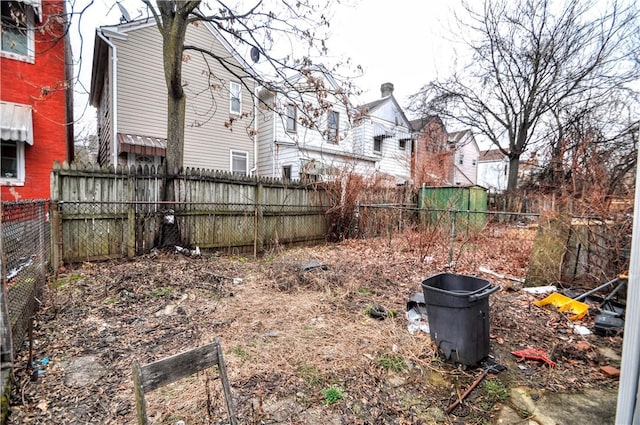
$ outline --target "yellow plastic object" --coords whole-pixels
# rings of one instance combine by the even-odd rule
[[[568,312],[572,314],[568,318],[573,321],[582,319],[587,313],[589,308],[587,304],[577,301],[558,293],[554,293],[541,300],[534,301],[533,304],[540,307],[551,305],[557,308],[561,312]]]

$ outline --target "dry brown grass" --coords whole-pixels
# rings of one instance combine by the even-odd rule
[[[420,234],[406,233],[400,237],[350,241],[322,246],[274,251],[257,260],[208,254],[196,259],[171,253],[142,257],[135,260],[86,264],[68,270],[48,293],[46,304],[37,317],[35,357],[52,359],[39,381],[29,381],[25,362],[19,365],[10,423],[79,423],[130,424],[135,422],[131,373],[133,362],[145,363],[211,342],[216,336],[221,339],[240,424],[327,424],[338,423],[363,424],[449,423],[443,412],[451,397],[460,392],[477,376],[477,371],[462,369],[440,360],[427,334],[409,334],[404,314],[408,297],[421,290],[421,280],[444,270],[448,262],[448,239],[425,242]],[[557,343],[556,330],[567,331],[562,316],[530,307],[531,295],[507,291],[508,282],[498,282],[504,289],[492,296],[492,351],[497,360],[512,367],[500,377],[510,385],[537,385],[554,390],[562,389],[567,373],[575,377],[572,387],[610,385],[604,377],[591,373],[599,357],[562,360],[554,371],[534,364],[527,374],[519,370],[508,352],[531,342],[550,351]],[[153,423],[173,424],[181,418],[188,424],[224,423],[225,415],[216,374],[208,370],[148,394],[148,411]],[[510,276],[524,277],[535,230],[505,227],[457,239],[454,273],[477,274],[480,265]],[[97,356],[106,370],[99,381],[81,388],[65,386],[64,360],[88,354]],[[481,389],[470,401],[465,423],[491,423],[496,412],[485,406]],[[380,304],[397,315],[379,321],[368,316],[367,307]],[[332,386],[343,390],[343,399],[329,406],[322,391]],[[328,269],[302,270],[311,259],[326,265]],[[572,344],[572,336],[567,334],[562,343]]]

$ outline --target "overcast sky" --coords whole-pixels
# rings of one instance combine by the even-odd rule
[[[450,44],[446,41],[449,35],[446,30],[452,4],[459,4],[458,0],[449,2],[430,0],[421,1],[409,0],[350,0],[352,5],[342,5],[331,12],[329,48],[329,55],[333,58],[351,58],[354,65],[362,65],[365,74],[355,82],[363,91],[362,95],[353,100],[357,105],[380,98],[380,84],[387,82],[394,83],[394,97],[406,108],[408,96],[418,91],[420,87],[440,74],[446,74],[455,55]],[[90,89],[91,69],[95,28],[101,25],[118,24],[121,13],[113,0],[95,0],[83,15],[78,28],[78,15],[73,15],[72,44],[76,61],[81,60],[80,85],[76,87],[75,100],[75,116],[80,122],[77,126],[79,131],[88,122],[94,122],[95,110],[87,105],[88,95],[84,92]],[[132,18],[138,17],[143,6],[140,0],[123,0],[123,4]],[[91,0],[74,0],[74,12],[81,10]],[[82,52],[80,48],[80,35],[82,35]]]

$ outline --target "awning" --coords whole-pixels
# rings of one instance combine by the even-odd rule
[[[37,21],[42,22],[42,11],[41,0],[17,0],[20,2],[28,6],[31,6],[35,11],[38,16],[39,20]]]
[[[16,141],[25,142],[32,146],[34,142],[33,135],[32,112],[31,106],[2,101],[0,104],[0,139],[8,141]]]
[[[166,149],[167,143],[166,139],[162,139],[153,137],[120,133],[117,135],[119,146],[119,151],[133,153],[141,155],[166,157]]]
[[[373,122],[373,131],[374,129],[373,136],[376,137],[389,138],[394,136],[394,134],[392,130],[390,130],[381,124]]]

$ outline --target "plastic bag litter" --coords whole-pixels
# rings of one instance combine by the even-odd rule
[[[408,332],[412,335],[419,331],[427,333],[431,332],[430,331],[427,316],[418,312],[416,309],[411,309],[406,312],[406,317],[409,323],[408,326]]]

